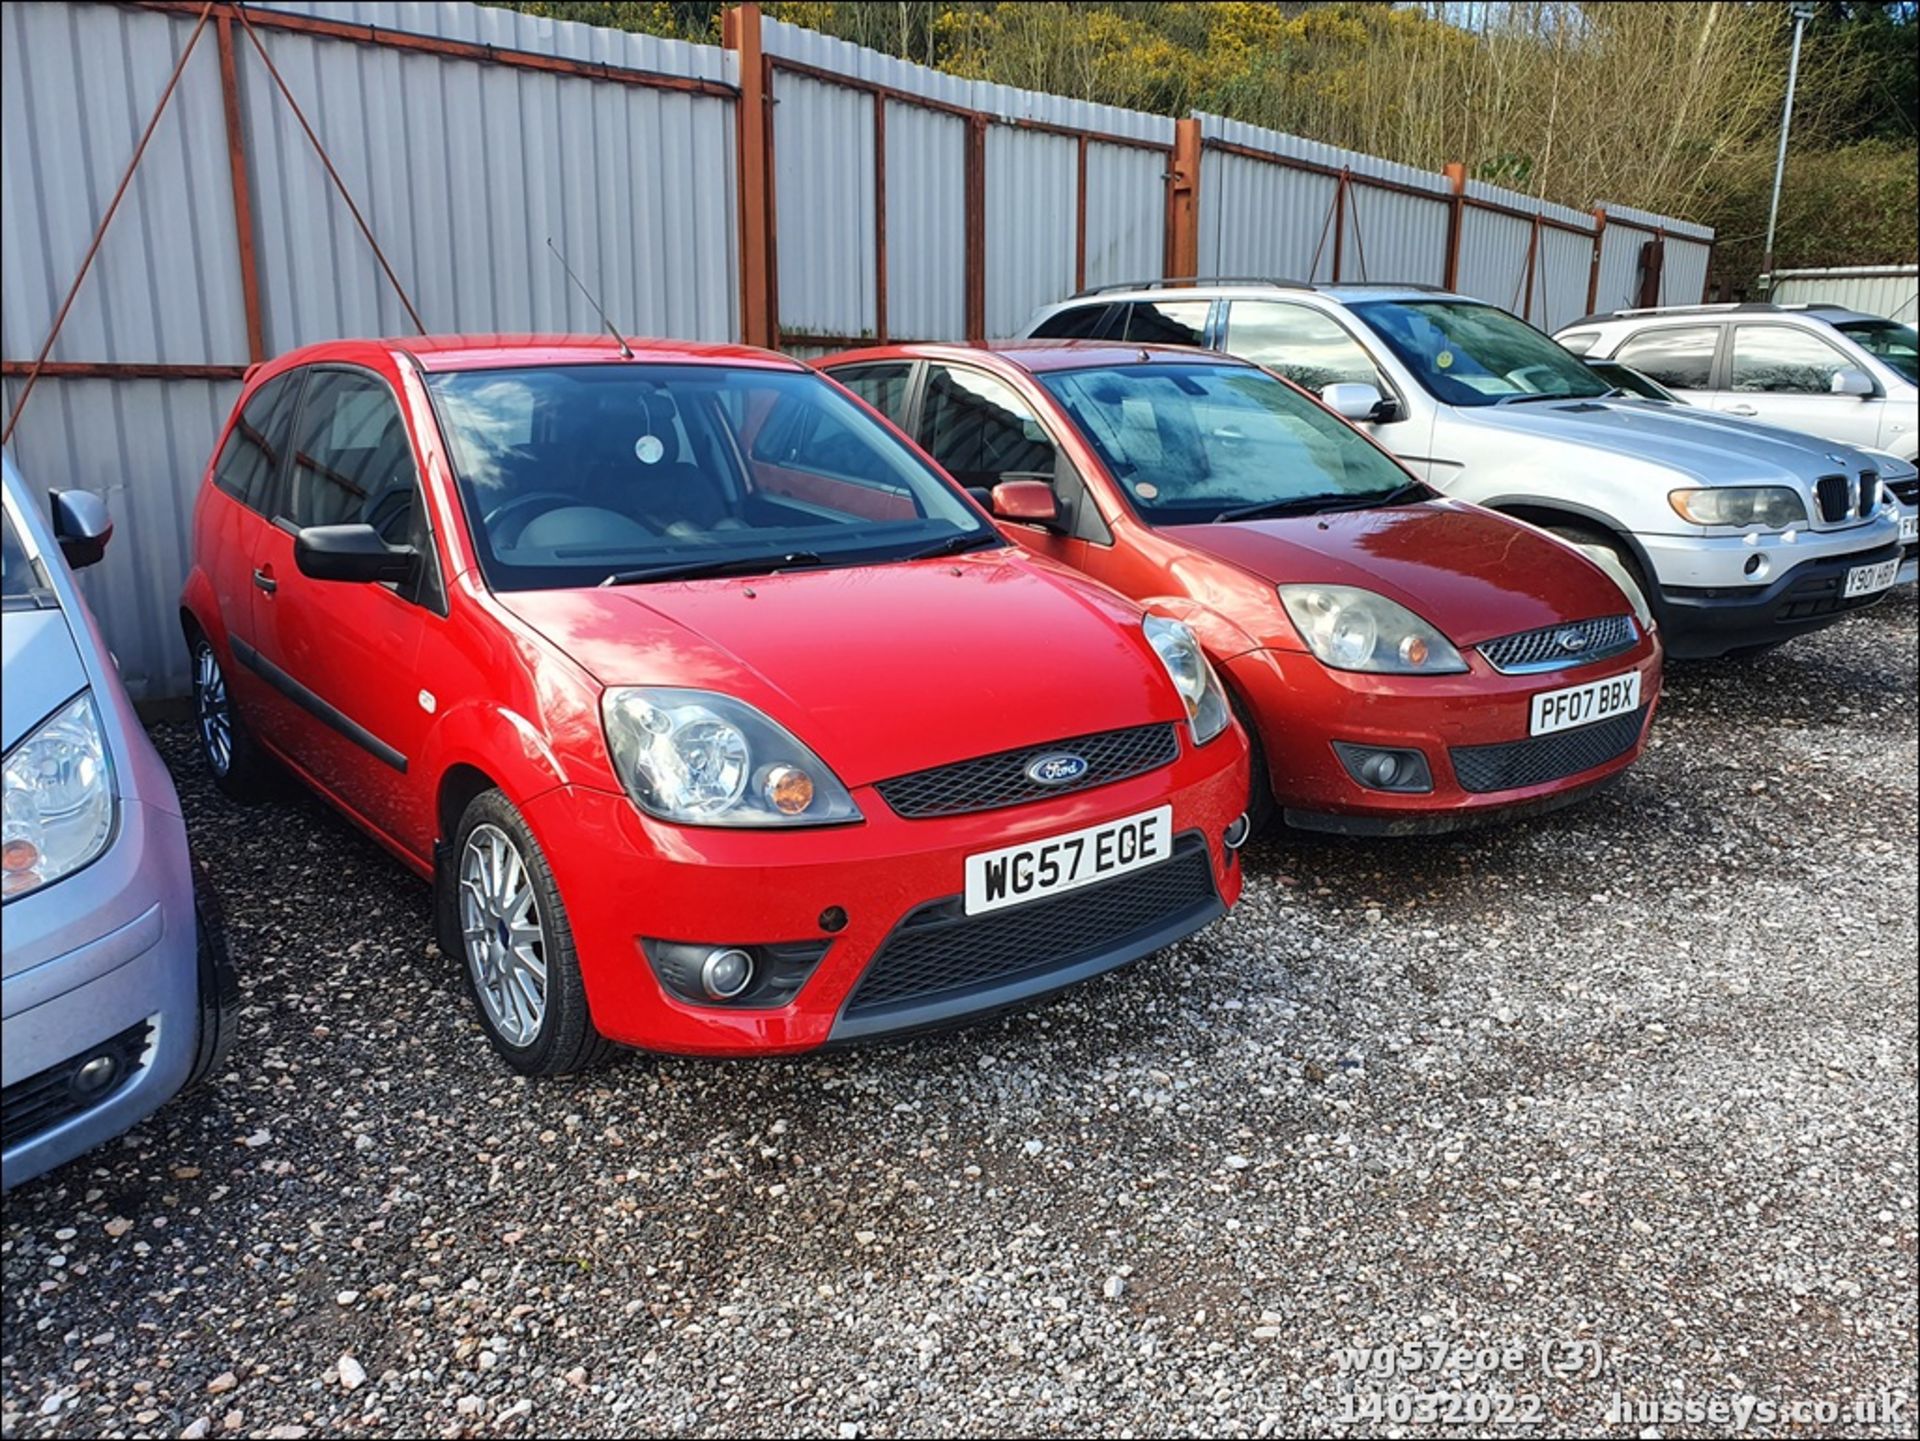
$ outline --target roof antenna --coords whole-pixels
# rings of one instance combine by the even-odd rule
[[[568,277],[588,300],[599,316],[606,330],[615,340],[623,359],[631,360],[635,357],[629,345],[616,328],[599,301],[572,270],[566,259],[549,236],[546,241],[547,246],[556,256]]]

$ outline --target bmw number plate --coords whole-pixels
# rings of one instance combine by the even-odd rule
[[[1849,570],[1844,587],[1844,598],[1851,599],[1887,589],[1893,585],[1899,568],[1899,560],[1890,560],[1879,564],[1855,567]]]
[[[1902,517],[1900,523],[1901,527],[1900,538],[1903,543],[1910,543],[1920,539],[1920,515]]]
[[[965,911],[971,916],[1040,899],[1163,862],[1172,855],[1172,806],[1163,807],[1066,834],[967,857],[965,864]]]
[[[1532,697],[1530,734],[1536,736],[1593,724],[1639,708],[1641,693],[1641,677],[1638,670],[1578,686],[1537,694]]]

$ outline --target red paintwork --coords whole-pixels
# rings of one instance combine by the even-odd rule
[[[1378,819],[1445,819],[1502,810],[1595,785],[1632,765],[1645,743],[1609,765],[1541,786],[1487,794],[1466,793],[1453,778],[1447,748],[1525,739],[1533,694],[1638,668],[1650,720],[1661,689],[1661,649],[1656,636],[1646,635],[1633,650],[1585,667],[1514,676],[1500,674],[1470,648],[1486,640],[1563,622],[1627,613],[1629,604],[1607,575],[1581,554],[1533,527],[1464,502],[1440,498],[1389,508],[1236,523],[1154,527],[1141,520],[1099,458],[1033,376],[1050,370],[1156,361],[1245,366],[1232,358],[1174,347],[1045,341],[986,346],[893,345],[842,353],[814,362],[825,370],[883,360],[923,359],[969,365],[1002,379],[1023,395],[1083,478],[1115,540],[1107,547],[1035,527],[1003,522],[1002,529],[1031,551],[1059,560],[1158,611],[1188,620],[1255,724],[1279,805],[1299,812]],[[1426,677],[1340,672],[1320,664],[1297,634],[1275,590],[1279,583],[1347,584],[1383,593],[1436,626],[1464,653],[1469,673]],[[1351,779],[1331,748],[1333,739],[1420,747],[1435,777],[1428,795],[1370,791]]]
[[[235,417],[260,384],[297,365],[341,360],[374,370],[394,387],[412,435],[449,599],[444,618],[377,586],[311,581],[293,563],[292,538],[213,486],[210,460],[195,507],[193,561],[182,596],[182,618],[207,633],[250,728],[266,747],[413,870],[432,878],[436,844],[448,839],[441,795],[456,767],[480,770],[521,810],[559,880],[596,1025],[615,1041],[667,1051],[740,1054],[820,1045],[875,945],[907,910],[962,891],[965,855],[1172,803],[1175,832],[1204,831],[1223,900],[1237,900],[1241,871],[1219,838],[1246,805],[1246,751],[1238,729],[1150,775],[1008,810],[912,822],[895,818],[870,783],[926,767],[1119,726],[1184,719],[1185,711],[1138,627],[1139,608],[1064,568],[1011,548],[919,562],[625,588],[492,594],[483,584],[436,421],[413,367],[495,367],[618,361],[610,338],[537,336],[345,341],[312,346],[256,367],[232,411]],[[642,816],[624,793],[606,752],[598,698],[612,683],[716,688],[758,707],[810,745],[847,785],[865,820],[849,826],[786,831],[680,827]],[[851,918],[817,971],[786,1010],[742,1011],[685,1006],[667,997],[638,949],[638,937],[745,944],[817,940],[821,911],[838,904]],[[232,630],[241,615],[257,647],[271,636],[282,668],[408,758],[403,774],[289,701],[234,657]],[[634,362],[804,367],[762,350],[633,342]],[[279,582],[271,597],[252,585],[256,566]]]

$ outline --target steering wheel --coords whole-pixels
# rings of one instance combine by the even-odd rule
[[[528,525],[539,513],[581,503],[578,497],[553,491],[536,491],[510,500],[482,515],[482,526],[490,541],[497,546],[515,544]],[[539,510],[526,515],[508,535],[503,524],[509,519],[537,506]]]

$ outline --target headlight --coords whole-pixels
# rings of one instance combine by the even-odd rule
[[[608,744],[617,774],[637,806],[659,819],[688,824],[746,827],[831,824],[861,819],[845,787],[806,746],[757,709],[721,694],[695,690],[652,688],[614,688],[603,694],[602,709]]]
[[[1681,518],[1696,525],[1747,528],[1756,526],[1777,529],[1806,524],[1808,519],[1804,501],[1797,491],[1783,487],[1731,487],[1723,488],[1674,490],[1669,495],[1670,505]]]
[[[8,901],[70,874],[92,861],[105,849],[113,833],[116,809],[112,772],[99,720],[89,694],[83,692],[28,735],[6,756],[4,766],[3,891]]]
[[[1226,730],[1231,714],[1225,694],[1191,629],[1183,622],[1149,614],[1143,621],[1146,637],[1161,660],[1185,706],[1194,743],[1202,746]]]
[[[1468,667],[1453,644],[1433,626],[1394,601],[1362,588],[1334,585],[1282,585],[1278,592],[1291,620],[1316,658],[1333,669],[1398,674],[1438,674],[1467,672]]]

